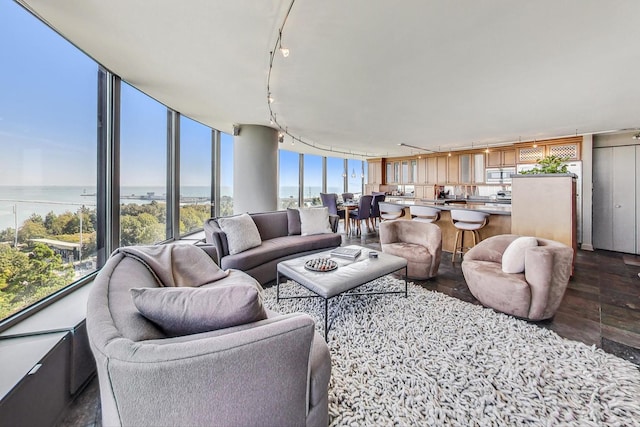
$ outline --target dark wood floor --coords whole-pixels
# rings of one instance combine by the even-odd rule
[[[554,331],[563,337],[599,347],[608,352],[630,361],[640,366],[640,276],[640,257],[598,250],[593,252],[585,251],[578,251],[574,273],[559,309],[553,319],[534,324]],[[459,262],[452,266],[450,254],[444,253],[437,277],[428,281],[413,281],[425,288],[443,293],[471,303],[478,304],[470,292],[464,280]],[[65,426],[92,427],[101,425],[98,385],[95,377],[70,407],[58,425]],[[377,232],[357,237],[344,238],[344,244],[358,244],[380,250]]]

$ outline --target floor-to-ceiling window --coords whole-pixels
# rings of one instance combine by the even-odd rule
[[[283,150],[279,150],[279,196],[278,209],[285,209],[291,207],[298,207],[299,203],[299,153]]]
[[[181,116],[180,123],[180,235],[203,228],[204,220],[212,216],[211,207],[211,182],[212,170],[211,166],[212,148],[212,129],[186,117]]]
[[[3,0],[0,4],[0,172],[0,321],[68,285],[96,269],[96,144],[97,64],[13,2]]]
[[[166,214],[167,190],[166,186],[167,160],[167,107],[129,85],[123,82],[121,91],[120,144],[120,195],[121,199],[120,220],[120,242],[122,246],[157,243],[171,237],[166,235]]]
[[[341,195],[344,191],[344,159],[340,158],[332,157],[327,157],[327,168],[326,172],[327,190],[328,193],[335,193]]]
[[[348,159],[348,165],[347,169],[348,179],[348,192],[353,193],[357,197],[363,193],[363,160]]]
[[[233,145],[233,136],[225,133],[221,133],[220,150],[220,216],[233,215],[233,196],[234,192],[233,179],[234,170]],[[245,189],[245,191],[251,191],[251,189]]]
[[[304,156],[304,171],[303,180],[304,184],[303,191],[303,203],[306,207],[323,205],[320,198],[320,193],[322,190],[323,175],[322,160],[321,156],[306,154]]]

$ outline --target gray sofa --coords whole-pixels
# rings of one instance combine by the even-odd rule
[[[87,313],[87,326],[91,348],[97,363],[104,426],[143,425],[233,425],[238,426],[291,425],[326,426],[328,422],[328,388],[331,366],[328,348],[322,337],[315,332],[314,321],[306,314],[283,315],[267,310],[261,320],[212,331],[180,336],[167,336],[162,329],[141,314],[132,301],[132,288],[157,288],[159,280],[178,280],[183,273],[172,271],[178,263],[185,272],[192,263],[199,273],[205,270],[201,258],[196,265],[194,251],[202,251],[193,245],[175,245],[189,248],[172,253],[170,262],[148,263],[117,250],[97,275],[89,299]],[[254,279],[242,272],[231,270],[226,277],[200,286],[196,289],[242,285],[246,288],[263,290]],[[209,257],[212,272],[221,271]],[[188,273],[181,286],[194,280]]]
[[[250,214],[258,229],[262,242],[260,246],[252,248],[237,254],[230,255],[226,235],[219,226],[216,219],[212,218],[205,221],[204,227],[206,242],[215,246],[219,259],[218,264],[224,269],[236,269],[247,273],[263,284],[276,280],[276,267],[278,262],[304,255],[315,253],[340,246],[342,242],[341,234],[336,233],[339,219],[337,215],[330,215],[329,219],[333,233],[309,235],[290,234],[290,228],[291,213],[285,210]]]

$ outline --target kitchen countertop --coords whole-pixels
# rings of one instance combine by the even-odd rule
[[[504,206],[485,206],[476,203],[484,203],[485,201],[480,201],[466,200],[467,202],[471,202],[471,205],[461,203],[447,204],[443,204],[445,200],[439,199],[438,201],[413,200],[393,201],[387,201],[385,202],[403,206],[409,206],[414,205],[435,207],[441,210],[469,210],[482,212],[499,215],[511,215],[511,204],[504,204]],[[463,199],[457,199],[461,202],[466,201]],[[455,199],[446,199],[446,201],[452,201]],[[493,200],[486,203],[495,203]]]

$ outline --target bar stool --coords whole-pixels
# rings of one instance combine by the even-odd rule
[[[412,205],[410,208],[410,212],[413,221],[430,223],[434,222],[438,220],[440,216],[440,209],[430,207],[426,206]]]
[[[383,202],[379,202],[379,208],[381,221],[392,220],[402,217],[404,214],[404,209],[402,206],[394,204]]]
[[[461,210],[450,210],[452,224],[456,229],[454,248],[452,255],[452,263],[455,263],[455,259],[458,253],[461,255],[461,261],[464,254],[464,249],[470,249],[472,247],[464,247],[463,244],[465,231],[471,231],[473,236],[473,246],[481,240],[478,231],[484,227],[488,222],[489,214],[477,211]],[[460,244],[458,246],[458,240],[460,240]]]

